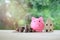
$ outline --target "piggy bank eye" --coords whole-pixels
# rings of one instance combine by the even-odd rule
[[[40,22],[40,21],[39,20],[39,22]]]

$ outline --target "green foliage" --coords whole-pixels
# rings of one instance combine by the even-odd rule
[[[25,17],[28,12],[29,14],[30,12],[31,16],[37,17],[43,16],[45,23],[47,19],[49,16],[52,20],[54,24],[54,26],[55,28],[53,29],[60,29],[60,0],[15,0],[10,0],[11,4],[10,2],[8,10],[12,16],[12,19],[13,17],[16,21],[17,20],[19,27],[21,25],[25,25],[25,23],[29,24],[31,20],[31,17],[29,18]],[[0,0],[0,4],[4,4],[5,2],[5,0]],[[24,5],[26,3],[27,7],[27,10],[24,9],[26,9]],[[0,23],[1,26],[2,26],[2,23]],[[24,1],[26,2],[24,3],[23,1]],[[24,19],[27,18],[26,20]],[[2,27],[0,27],[1,29]]]
[[[0,0],[0,4],[4,4],[4,0]]]
[[[19,20],[18,23],[19,28],[21,26],[25,26],[25,20],[21,19],[23,20]]]
[[[59,25],[60,27],[60,0],[31,0],[27,2],[30,2],[30,5],[31,3],[30,7],[31,5],[33,5],[31,9],[31,7],[29,9],[29,11],[32,15],[33,16],[38,17],[43,16],[44,17],[44,21],[46,21],[49,16],[53,21],[54,25],[55,28],[53,29],[60,29]],[[29,7],[29,4],[28,6]]]

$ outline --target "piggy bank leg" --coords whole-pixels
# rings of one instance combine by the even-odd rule
[[[39,32],[43,32],[41,31],[43,30],[39,31]]]
[[[36,32],[42,32],[42,30],[36,30]]]

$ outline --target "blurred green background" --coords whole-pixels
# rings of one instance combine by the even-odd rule
[[[44,22],[46,22],[47,18],[51,18],[52,22],[53,20],[54,25],[54,29],[60,30],[60,0],[0,0],[0,29],[16,29],[16,27],[22,27],[26,25],[29,25],[31,21],[31,17],[33,16],[38,18],[38,17],[42,16],[44,18]]]

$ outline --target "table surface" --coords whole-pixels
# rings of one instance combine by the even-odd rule
[[[47,32],[49,33],[45,32],[43,32],[35,33],[37,32],[33,33],[23,33],[15,32],[15,30],[0,30],[0,40],[60,40],[60,30],[54,30],[54,32]]]

